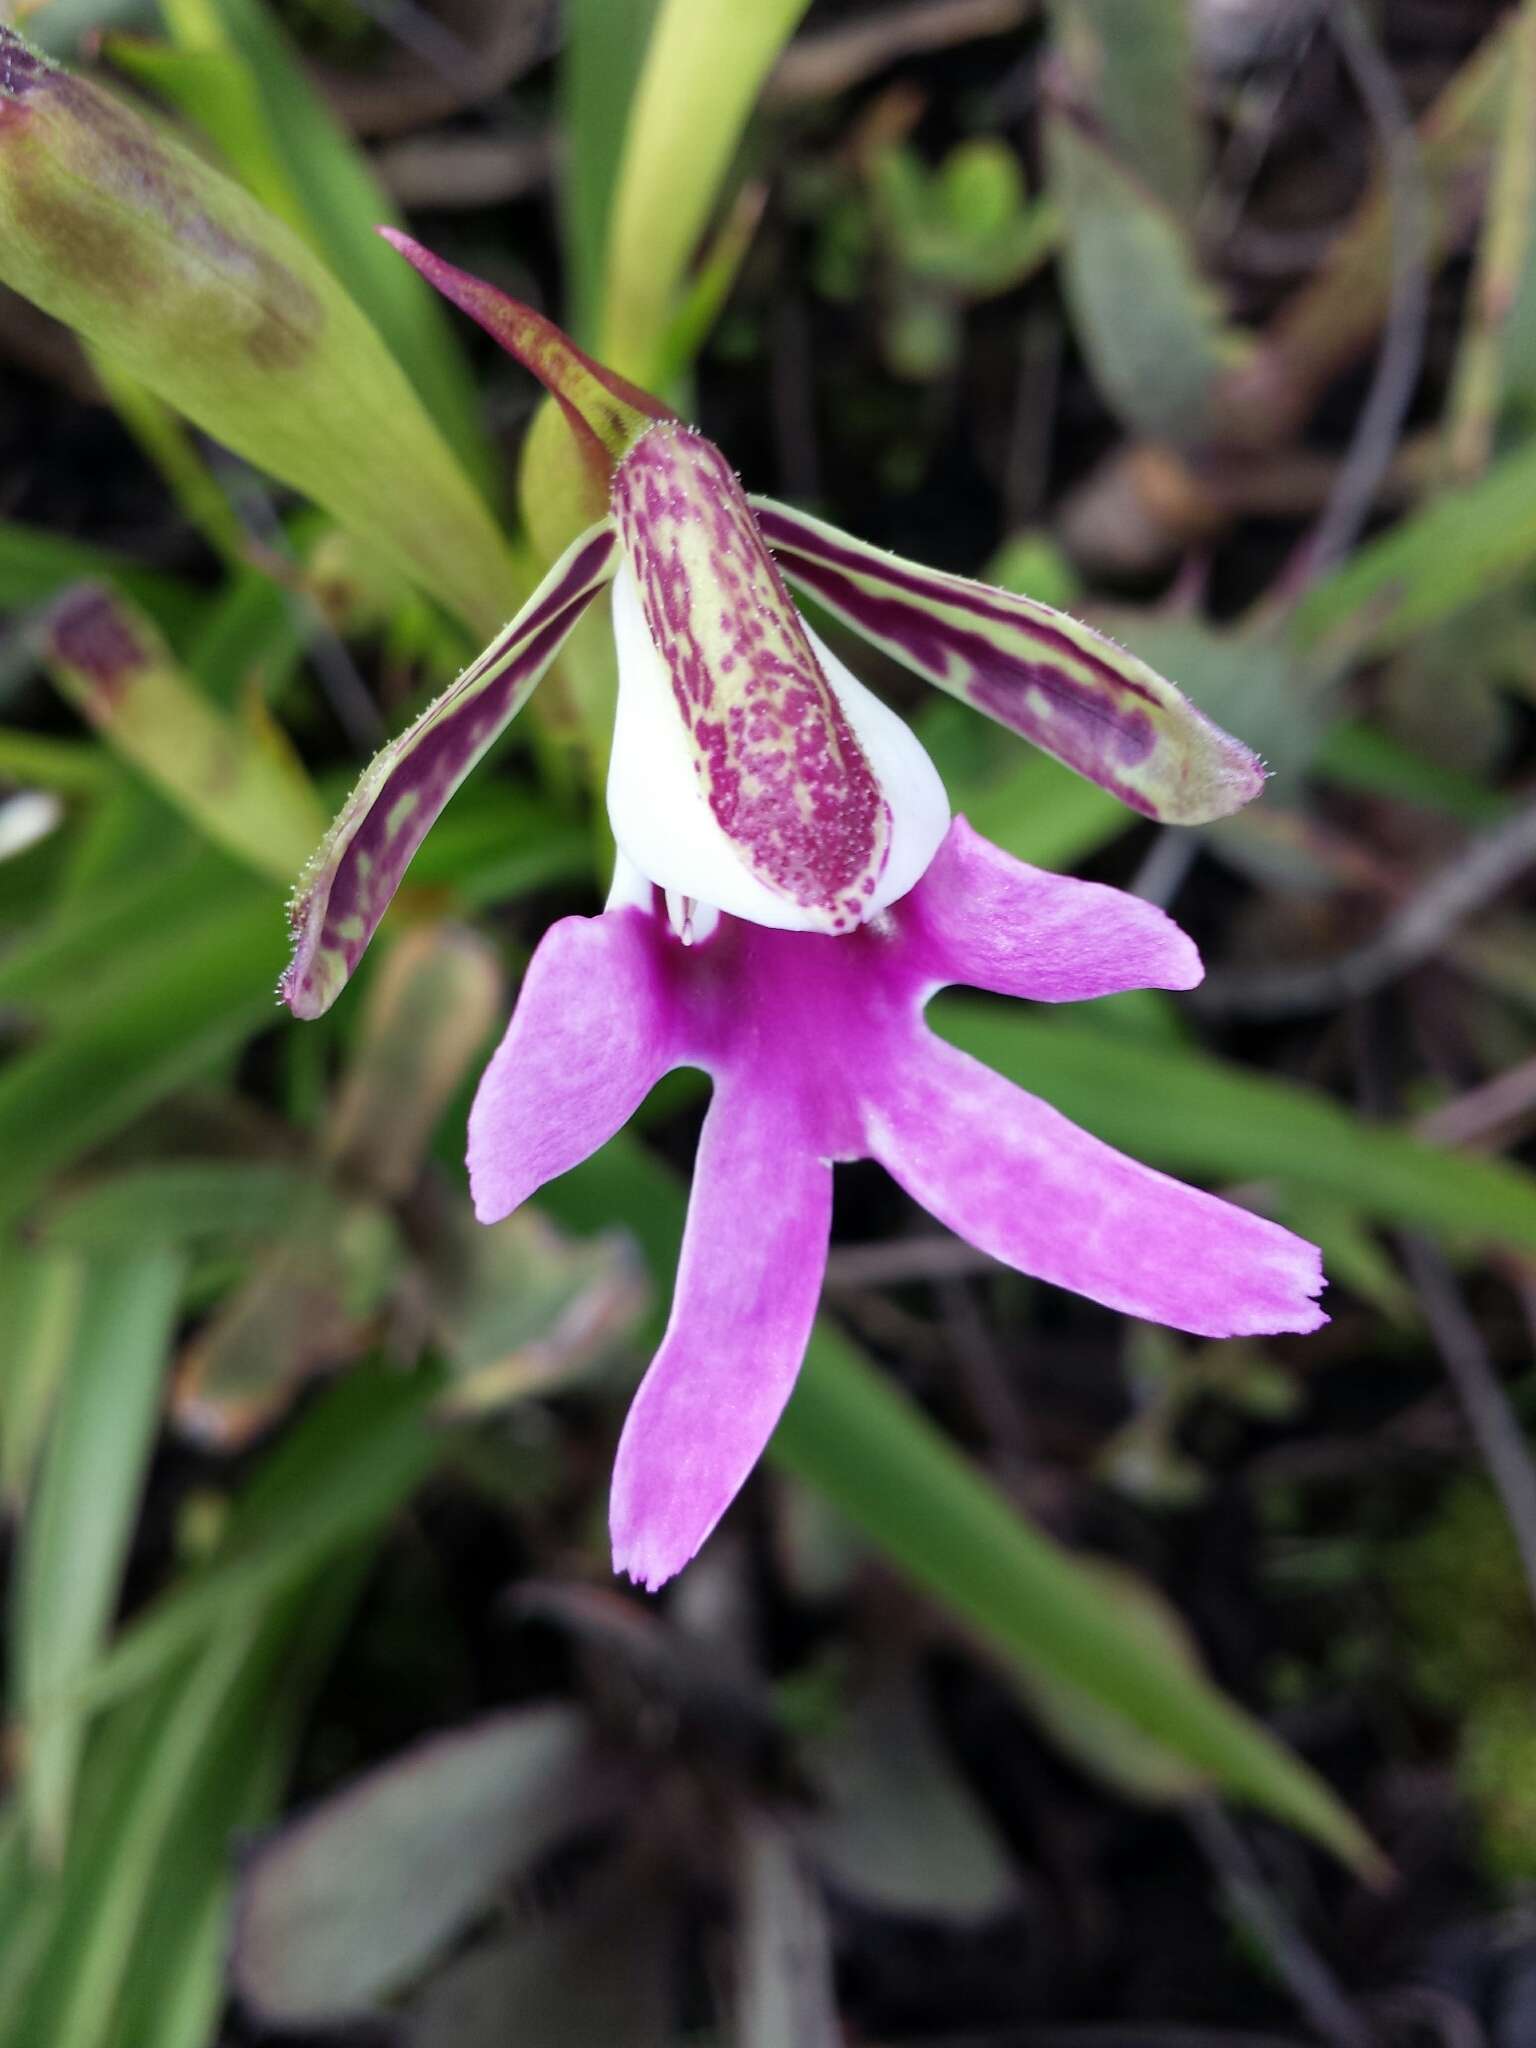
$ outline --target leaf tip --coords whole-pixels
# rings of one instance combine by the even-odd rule
[[[42,627],[45,658],[72,671],[85,686],[89,710],[95,715],[107,714],[123,696],[133,677],[152,660],[152,650],[146,646],[125,608],[118,601],[108,585],[90,581],[73,587],[51,608]]]

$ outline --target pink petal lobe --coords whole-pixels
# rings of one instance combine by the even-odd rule
[[[1320,1255],[1314,1247],[1266,1219],[1134,1162],[1078,1128],[1052,1108],[935,1039],[892,1067],[863,1110],[870,1151],[914,1199],[969,1242],[1013,1267],[1128,1314],[1212,1338],[1312,1330],[1329,1320],[1314,1301],[1323,1284]]]
[[[935,986],[954,982],[1039,1002],[1075,1001],[1138,988],[1188,989],[1199,983],[1203,970],[1196,946],[1162,910],[1120,890],[1059,875],[1020,862],[985,840],[959,815],[903,914],[910,931],[908,958],[929,971]]]
[[[631,907],[594,918],[566,918],[549,929],[533,957],[507,1032],[483,1075],[470,1113],[468,1163],[476,1214],[482,1223],[496,1222],[520,1205],[544,1182],[577,1166],[621,1128],[660,1077],[678,1062],[673,999],[662,967],[658,929],[647,912]]]
[[[790,1106],[745,1075],[719,1082],[701,1135],[671,1317],[663,1343],[630,1408],[616,1456],[610,1514],[615,1567],[654,1591],[694,1556],[758,1460],[795,1383],[818,1302],[830,1228],[831,1170],[806,1144]]]

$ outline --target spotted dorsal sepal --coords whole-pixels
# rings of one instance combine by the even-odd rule
[[[794,906],[805,926],[830,932],[849,931],[866,918],[890,853],[893,821],[884,791],[806,634],[734,473],[714,445],[686,427],[669,423],[654,427],[629,451],[613,477],[613,513],[651,641],[667,667],[674,701],[711,814],[736,857],[774,896]]]

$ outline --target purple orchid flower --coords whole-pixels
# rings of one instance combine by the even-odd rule
[[[1196,948],[1162,912],[1132,897],[1019,864],[951,816],[941,781],[914,734],[834,657],[789,600],[786,578],[893,656],[1157,818],[1193,823],[1235,810],[1263,785],[1257,760],[1135,657],[1049,607],[890,557],[786,507],[747,498],[718,450],[528,310],[394,234],[405,255],[549,385],[607,494],[608,512],[573,543],[517,617],[448,692],[374,761],[307,872],[293,911],[298,945],[282,991],[298,1016],[319,1015],[346,982],[433,818],[532,690],[578,618],[610,582],[619,689],[607,803],[620,857],[607,910],[546,933],[470,1113],[469,1170],[477,1215],[492,1223],[609,1140],[666,1071],[698,1066],[712,1078],[670,1321],[622,1431],[611,1498],[615,1566],[654,1590],[694,1556],[762,1453],[800,1369],[825,1270],[833,1163],[872,1157],[946,1225],[1000,1261],[1117,1309],[1209,1337],[1312,1330],[1322,1324],[1320,1254],[1280,1226],[1128,1160],[927,1031],[923,1007],[947,983],[1053,1003],[1141,987],[1190,988],[1202,974]]]

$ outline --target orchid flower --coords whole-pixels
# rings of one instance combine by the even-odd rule
[[[696,1066],[712,1078],[670,1319],[623,1427],[610,1509],[615,1566],[654,1590],[694,1556],[762,1453],[800,1369],[824,1274],[834,1162],[872,1157],[941,1221],[994,1258],[1118,1310],[1209,1337],[1311,1330],[1324,1321],[1318,1251],[1276,1224],[1128,1160],[926,1030],[924,1006],[947,983],[1050,1003],[1145,987],[1188,989],[1203,972],[1193,943],[1159,910],[1132,896],[1020,864],[951,816],[941,781],[911,729],[860,683],[798,613],[787,582],[887,653],[1159,820],[1194,823],[1234,811],[1263,785],[1260,763],[1138,659],[1051,607],[889,556],[785,505],[746,497],[720,451],[648,395],[585,356],[553,324],[390,231],[404,255],[543,380],[562,407],[609,510],[573,543],[492,647],[370,767],[307,871],[294,905],[297,946],[282,992],[298,1016],[320,1015],[346,983],[432,820],[526,699],[583,612],[610,588],[619,684],[607,803],[619,857],[606,911],[562,920],[544,936],[470,1114],[468,1166],[477,1216],[494,1223],[613,1137],[669,1069]]]

